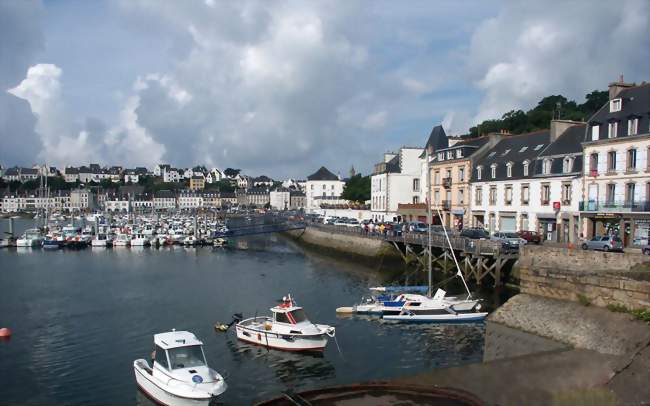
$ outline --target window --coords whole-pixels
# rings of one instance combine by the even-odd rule
[[[544,145],[545,144],[539,144],[533,149],[536,151],[540,150]]]
[[[563,161],[563,173],[570,173],[572,169],[573,163],[573,158],[567,157],[565,157]]]
[[[458,169],[458,178],[459,182],[464,182],[464,169],[466,169],[462,167]]]
[[[434,193],[434,202],[435,204],[439,204],[440,200],[440,194],[438,190],[437,189]]]
[[[562,184],[562,204],[567,205],[569,205],[571,201],[571,184],[569,183],[566,183]]]
[[[636,168],[636,149],[628,149],[627,154],[626,167],[627,171],[634,171]]]
[[[172,369],[176,369],[198,367],[206,365],[204,355],[200,345],[191,345],[193,346],[188,346],[169,349],[169,358]]]
[[[589,164],[589,169],[591,173],[591,176],[595,176],[597,174],[598,170],[598,153],[593,153],[590,155]]]
[[[594,124],[591,128],[591,140],[593,141],[597,141],[599,138],[599,130],[600,126],[598,124]]]
[[[606,205],[613,205],[615,200],[616,185],[614,184],[607,184],[606,189]]]
[[[608,138],[613,138],[617,137],[618,123],[617,121],[613,121],[608,124]]]
[[[440,152],[439,154],[438,152],[438,160],[440,161],[444,160],[444,153]]]
[[[482,167],[480,166],[478,167],[477,168],[477,179],[480,180],[481,180],[482,176]]]
[[[496,166],[497,168],[496,164],[492,164],[494,165],[491,165],[491,177],[494,179],[496,176]]]
[[[482,195],[483,191],[482,187],[477,187],[475,190],[475,204],[478,206],[482,205]],[[650,183],[649,184],[650,186]]]
[[[529,160],[528,162],[527,160],[523,162],[523,175],[525,176],[529,176]]]
[[[638,118],[632,118],[628,119],[628,130],[627,134],[630,135],[636,135],[638,132]]]
[[[461,189],[459,190],[458,191],[458,204],[460,205],[464,205],[464,191],[465,190]]]
[[[530,189],[529,185],[525,184],[526,185],[522,185],[521,194],[521,204],[524,205],[529,205]]]
[[[626,183],[625,198],[625,205],[629,207],[634,205],[635,197],[635,183],[628,183],[627,185]]]
[[[166,369],[169,369],[169,363],[168,365],[167,355],[165,350],[158,346],[155,346],[155,362],[161,366]]]
[[[541,189],[541,204],[544,205],[548,205],[550,202],[550,184],[542,184]]]
[[[490,155],[489,153],[488,158],[491,158],[495,156],[496,152],[492,151],[494,152],[490,152]]]
[[[296,324],[301,322],[307,320],[306,314],[305,314],[304,310],[300,309],[297,309],[292,311],[287,314],[289,318],[292,322],[292,324]]]
[[[505,188],[505,204],[507,205],[511,205],[512,203],[512,185],[506,185]]]
[[[512,177],[512,163],[510,162],[506,164],[507,172],[507,176],[508,178]]]
[[[613,112],[617,112],[621,110],[622,104],[622,100],[621,98],[617,98],[610,101],[610,113]]]
[[[497,191],[496,186],[490,186],[489,195],[489,204],[492,205],[496,205],[496,193]]]
[[[434,185],[438,185],[440,182],[440,173],[439,171],[435,171],[434,174]]]
[[[275,313],[275,317],[277,322],[289,324],[291,324],[291,323],[286,313]]]
[[[458,149],[456,152],[456,158],[461,158],[463,157],[462,150],[463,149]]]
[[[607,168],[608,172],[612,172],[616,171],[616,151],[609,151],[607,157],[608,155]]]
[[[419,197],[417,196],[413,196],[412,201],[413,204],[418,204],[419,202]]]
[[[413,178],[413,191],[415,192],[419,192],[420,190],[420,182],[419,178],[415,178],[414,180]]]
[[[447,159],[453,159],[453,151],[447,151]]]
[[[447,169],[446,172],[446,178],[451,179],[452,175],[452,173],[451,169]]]
[[[502,156],[506,156],[511,150],[512,149],[506,149],[502,154]]]
[[[311,185],[311,190],[314,190],[314,184]]]
[[[552,159],[545,159],[543,162],[543,174],[547,175],[551,173],[552,161]]]
[[[523,146],[519,151],[519,153],[521,153],[525,152],[528,148],[528,146]]]

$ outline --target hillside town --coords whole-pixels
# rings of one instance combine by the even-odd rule
[[[556,118],[545,129],[514,135],[501,131],[461,138],[447,136],[442,125],[435,125],[421,147],[403,146],[398,151],[384,153],[371,174],[367,201],[344,199],[346,183],[359,176],[351,166],[348,179],[322,166],[304,180],[290,179],[277,180],[265,175],[253,177],[231,168],[221,170],[200,165],[190,168],[178,168],[161,163],[153,168],[90,165],[78,167],[0,167],[4,188],[1,192],[0,208],[3,213],[33,212],[40,209],[65,212],[75,211],[144,212],[160,210],[247,209],[300,210],[325,217],[339,217],[375,223],[410,223],[427,221],[427,200],[440,215],[433,216],[433,223],[442,223],[451,230],[481,228],[491,233],[533,231],[544,240],[572,244],[599,235],[613,234],[622,237],[625,247],[647,245],[650,231],[650,84],[625,83],[622,79],[609,85],[609,101],[584,122]]]

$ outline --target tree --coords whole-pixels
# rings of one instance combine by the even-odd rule
[[[228,168],[224,170],[224,174],[228,177],[235,177],[242,171],[239,169]]]
[[[219,182],[213,183],[219,191],[224,192],[234,192],[235,188],[232,184],[232,183],[226,180],[220,180]]]
[[[597,111],[608,102],[609,98],[608,91],[601,91],[595,90],[585,96],[586,101],[578,107],[579,109],[586,114],[591,115]]]
[[[358,202],[363,203],[370,199],[371,180],[369,175],[364,177],[360,174],[358,174],[348,179],[350,180],[345,184],[341,197],[346,200]]]

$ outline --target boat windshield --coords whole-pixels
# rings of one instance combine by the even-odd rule
[[[197,367],[206,365],[205,359],[200,345],[194,345],[183,347],[173,348],[168,350],[169,358],[172,369],[179,369],[184,368]]]
[[[303,310],[302,309],[299,309],[292,311],[289,313],[294,322],[293,324],[294,324],[307,320],[307,318]]]

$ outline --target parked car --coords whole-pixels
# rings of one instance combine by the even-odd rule
[[[623,252],[623,243],[619,236],[596,236],[590,240],[583,242],[581,246],[583,250],[591,250],[614,251],[618,251]]]
[[[517,233],[511,232],[496,232],[492,235],[491,240],[494,241],[501,242],[504,248],[513,249],[518,249],[522,245],[526,245],[527,241],[519,236]]]
[[[348,219],[345,225],[348,227],[360,227],[360,224],[358,220],[356,219]]]
[[[489,234],[485,229],[479,228],[466,228],[461,231],[460,236],[463,237],[471,239],[480,240],[485,240],[490,239],[490,235]]]
[[[413,231],[419,233],[427,233],[428,231],[427,226],[425,223],[421,222],[416,222],[412,223],[413,227]]]
[[[649,244],[641,247],[642,254],[646,255],[650,255],[650,244]]]
[[[529,243],[540,244],[542,241],[541,235],[538,233],[534,231],[521,231],[517,233],[519,237],[525,240]]]

